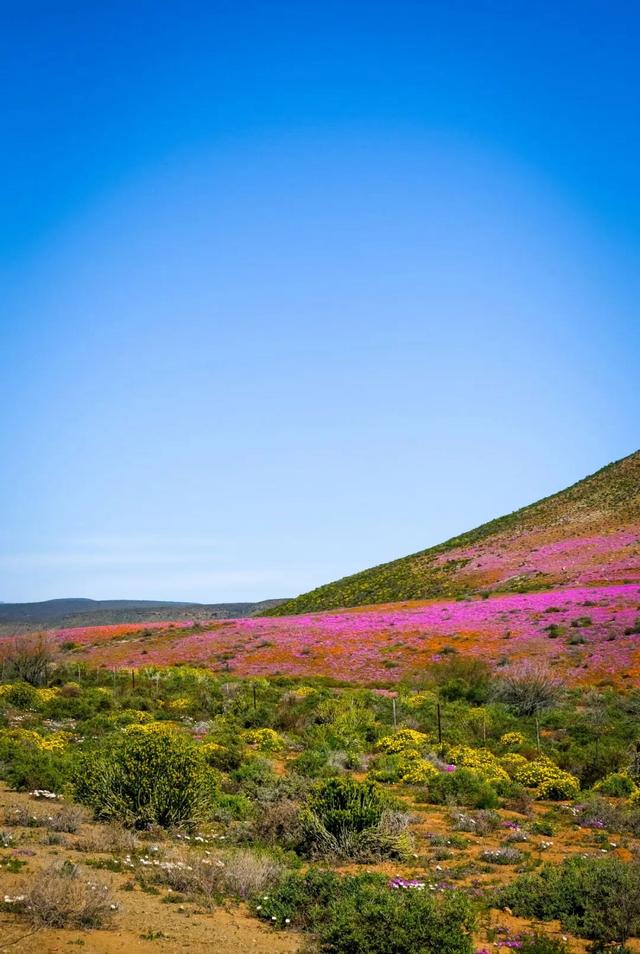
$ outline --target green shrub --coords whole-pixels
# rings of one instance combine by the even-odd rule
[[[335,778],[321,784],[312,795],[309,804],[310,808],[330,834],[338,838],[345,832],[359,833],[374,826],[380,821],[384,808],[384,801],[377,787],[369,782],[358,782],[350,778]]]
[[[625,943],[628,938],[640,933],[640,864],[626,864],[615,858],[576,858],[566,859],[561,865],[545,865],[538,873],[523,875],[499,893],[499,903],[510,908],[516,916],[542,920],[559,920],[565,929],[577,935],[601,942]]]
[[[0,756],[0,777],[4,779],[11,788],[17,791],[31,791],[35,789],[45,789],[58,793],[62,792],[69,782],[72,771],[72,758],[68,752],[50,751],[19,745],[15,745],[12,750],[10,758],[4,762]]]
[[[200,748],[190,739],[166,726],[131,726],[123,735],[83,759],[75,775],[76,798],[94,809],[97,819],[116,819],[128,827],[143,828],[155,824],[163,826],[190,825],[205,816],[212,806],[216,790],[216,775],[206,764]]]
[[[595,790],[606,796],[623,798],[632,795],[636,790],[636,785],[632,778],[625,772],[616,772],[608,775],[594,786]]]
[[[40,704],[38,693],[34,686],[26,682],[15,682],[3,693],[2,698],[7,704],[20,709],[29,710],[38,708]]]
[[[411,843],[406,830],[408,822],[407,815],[391,810],[391,805],[373,782],[360,782],[344,777],[330,779],[320,784],[312,794],[305,809],[300,816],[303,833],[301,847],[303,851],[312,856],[331,856],[362,860],[377,856],[404,857],[409,851]]]
[[[336,954],[470,954],[473,949],[470,934],[475,922],[469,900],[459,892],[451,892],[437,897],[423,890],[392,888],[383,875],[370,874],[342,877],[333,872],[312,869],[303,876],[291,875],[272,891],[267,899],[260,902],[259,914],[279,927],[290,921],[292,926],[315,933],[321,951]]]
[[[496,808],[499,800],[495,789],[491,783],[476,770],[462,767],[451,773],[443,773],[429,782],[427,798],[431,802],[437,804],[453,803],[473,808],[484,809]]]

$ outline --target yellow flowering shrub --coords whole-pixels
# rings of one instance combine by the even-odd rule
[[[274,730],[270,728],[259,728],[261,729],[248,730],[245,734],[245,739],[248,744],[256,746],[260,751],[273,752],[282,751],[285,747],[284,739]]]
[[[317,691],[314,687],[302,685],[290,691],[289,695],[292,699],[297,701],[302,700],[312,695],[316,694]]]
[[[521,733],[516,731],[511,731],[502,735],[500,739],[500,744],[508,748],[516,748],[525,744],[526,740],[525,736]]]
[[[452,747],[448,752],[449,761],[457,766],[473,769],[484,778],[489,781],[506,783],[510,781],[509,775],[501,765],[495,755],[488,750],[483,748],[476,749],[461,745]]]
[[[127,720],[132,723],[148,723],[153,721],[154,717],[152,713],[143,710],[125,709],[120,714],[121,718]]]
[[[635,791],[631,794],[628,801],[628,805],[633,808],[640,808],[640,787],[636,787]]]
[[[71,736],[67,733],[60,731],[44,736],[34,730],[18,728],[4,731],[0,733],[0,737],[18,744],[37,749],[41,751],[63,751],[69,743]]]
[[[410,769],[406,774],[402,776],[402,782],[409,784],[427,784],[435,778],[439,776],[438,770],[432,763],[425,759],[420,758],[413,761]]]
[[[161,734],[174,735],[180,732],[184,732],[183,727],[176,723],[167,721],[148,721],[142,724],[133,723],[124,727],[124,732],[128,734],[141,734],[145,735],[154,734]]]
[[[632,777],[626,772],[623,771],[611,773],[594,785],[594,790],[611,797],[627,797],[633,794],[637,788],[636,783]]]
[[[536,797],[540,799],[563,800],[577,797],[580,787],[579,780],[569,773],[562,770],[547,757],[541,756],[519,768],[514,775],[515,780],[528,787],[536,788]]]
[[[57,688],[49,688],[44,687],[36,689],[38,701],[44,704],[50,701],[55,698],[60,694],[60,690],[56,687]]]
[[[371,779],[382,782],[396,782],[405,780],[405,776],[412,774],[415,764],[424,760],[421,752],[416,749],[406,749],[401,752],[389,754],[385,753],[378,756],[372,764],[369,774]]]
[[[201,750],[204,754],[205,758],[209,756],[214,756],[219,753],[226,751],[226,749],[224,746],[214,742],[206,742],[201,745]]]
[[[433,693],[427,692],[423,692],[410,696],[403,700],[403,705],[411,710],[417,710],[426,706],[436,705],[437,699]]]
[[[376,748],[380,751],[390,754],[396,754],[401,753],[409,749],[422,749],[429,742],[429,737],[425,734],[416,730],[406,728],[398,731],[395,734],[381,738],[378,742]]]
[[[181,696],[169,701],[167,708],[180,711],[185,710],[191,705],[191,700],[187,697]]]
[[[506,771],[510,778],[514,779],[519,771],[528,764],[528,760],[523,756],[517,753],[509,753],[499,758],[499,765]]]

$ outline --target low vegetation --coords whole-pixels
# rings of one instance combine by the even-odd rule
[[[308,934],[319,951],[351,954],[472,954],[504,945],[534,954],[562,954],[567,944],[547,927],[558,921],[568,938],[583,938],[596,951],[619,951],[640,933],[640,692],[603,686],[585,692],[568,688],[547,672],[514,668],[496,683],[486,665],[452,655],[396,688],[363,688],[284,677],[243,680],[184,665],[113,674],[97,669],[50,667],[44,684],[6,677],[0,685],[0,776],[7,792],[0,824],[0,879],[6,879],[4,915],[30,922],[33,929],[107,928],[139,891],[161,902],[210,913],[223,903],[243,902],[270,930]],[[48,864],[33,864],[36,848]]]

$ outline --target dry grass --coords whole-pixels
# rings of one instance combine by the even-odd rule
[[[4,811],[4,816],[3,821],[6,826],[31,828],[44,826],[48,817],[40,811],[35,813],[31,808],[21,805],[9,805]]]
[[[194,857],[186,852],[174,852],[152,868],[147,868],[142,875],[142,881],[162,884],[174,890],[195,898],[210,906],[217,898],[230,895],[245,899],[255,896],[272,886],[284,871],[284,867],[267,856],[247,850],[239,850],[229,854],[205,857]]]
[[[87,823],[89,818],[87,811],[80,806],[68,804],[52,815],[47,817],[44,824],[50,831],[55,832],[74,834],[78,832],[83,824]]]
[[[37,873],[26,885],[25,892],[24,910],[35,927],[64,928],[99,928],[107,926],[111,921],[117,906],[108,885],[97,883],[88,878],[78,866],[66,862],[61,865],[54,865]]]
[[[81,838],[74,844],[77,850],[90,853],[100,853],[131,854],[140,847],[140,841],[135,832],[126,829],[113,822],[112,824],[103,824],[92,827],[83,832]]]
[[[283,866],[269,857],[246,850],[241,850],[234,853],[224,862],[223,875],[223,882],[226,889],[232,894],[244,899],[257,895],[272,886],[282,874],[284,870]]]

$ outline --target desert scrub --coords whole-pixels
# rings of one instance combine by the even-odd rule
[[[518,864],[522,859],[522,853],[516,849],[509,847],[503,847],[496,849],[489,849],[482,851],[479,857],[483,861],[491,864],[502,865],[511,865]]]
[[[538,873],[521,876],[498,893],[498,903],[511,909],[515,915],[545,921],[558,919],[565,929],[579,936],[605,943],[625,943],[628,938],[640,933],[640,863],[627,864],[615,858],[589,858],[575,857],[564,861],[559,865],[545,865]]]
[[[189,852],[174,851],[165,858],[155,860],[139,871],[138,878],[143,885],[161,884],[210,906],[216,901],[231,896],[241,900],[247,900],[262,894],[283,877],[286,870],[282,864],[268,853],[244,849],[240,849],[221,855],[202,857]]]
[[[478,809],[492,809],[498,806],[499,801],[497,792],[492,783],[482,774],[474,769],[466,768],[460,768],[450,774],[440,773],[427,785],[426,800],[434,804],[456,804]]]
[[[302,832],[301,850],[312,857],[330,857],[364,861],[378,857],[404,858],[409,852],[412,845],[408,830],[408,814],[395,810],[393,805],[372,782],[359,782],[349,778],[334,778],[320,784],[311,795],[300,817]]]
[[[107,743],[102,749],[83,758],[76,772],[75,789],[77,800],[92,807],[98,820],[116,820],[128,827],[140,829],[154,825],[169,827],[184,825],[191,826],[211,811],[217,788],[217,775],[206,763],[201,748],[189,738],[160,723],[147,726],[130,726],[120,737]]]
[[[118,907],[108,885],[97,883],[77,866],[67,861],[43,870],[30,879],[24,891],[23,909],[35,927],[62,928],[101,928],[109,925]]]
[[[320,871],[312,868],[304,875],[292,875],[287,878],[256,905],[255,912],[278,928],[290,926],[314,933],[320,951],[335,954],[471,954],[473,948],[470,936],[474,926],[474,916],[469,900],[459,892],[448,892],[437,897],[419,887],[419,883],[396,880],[391,884],[383,875],[371,874],[341,876],[331,871]]]

